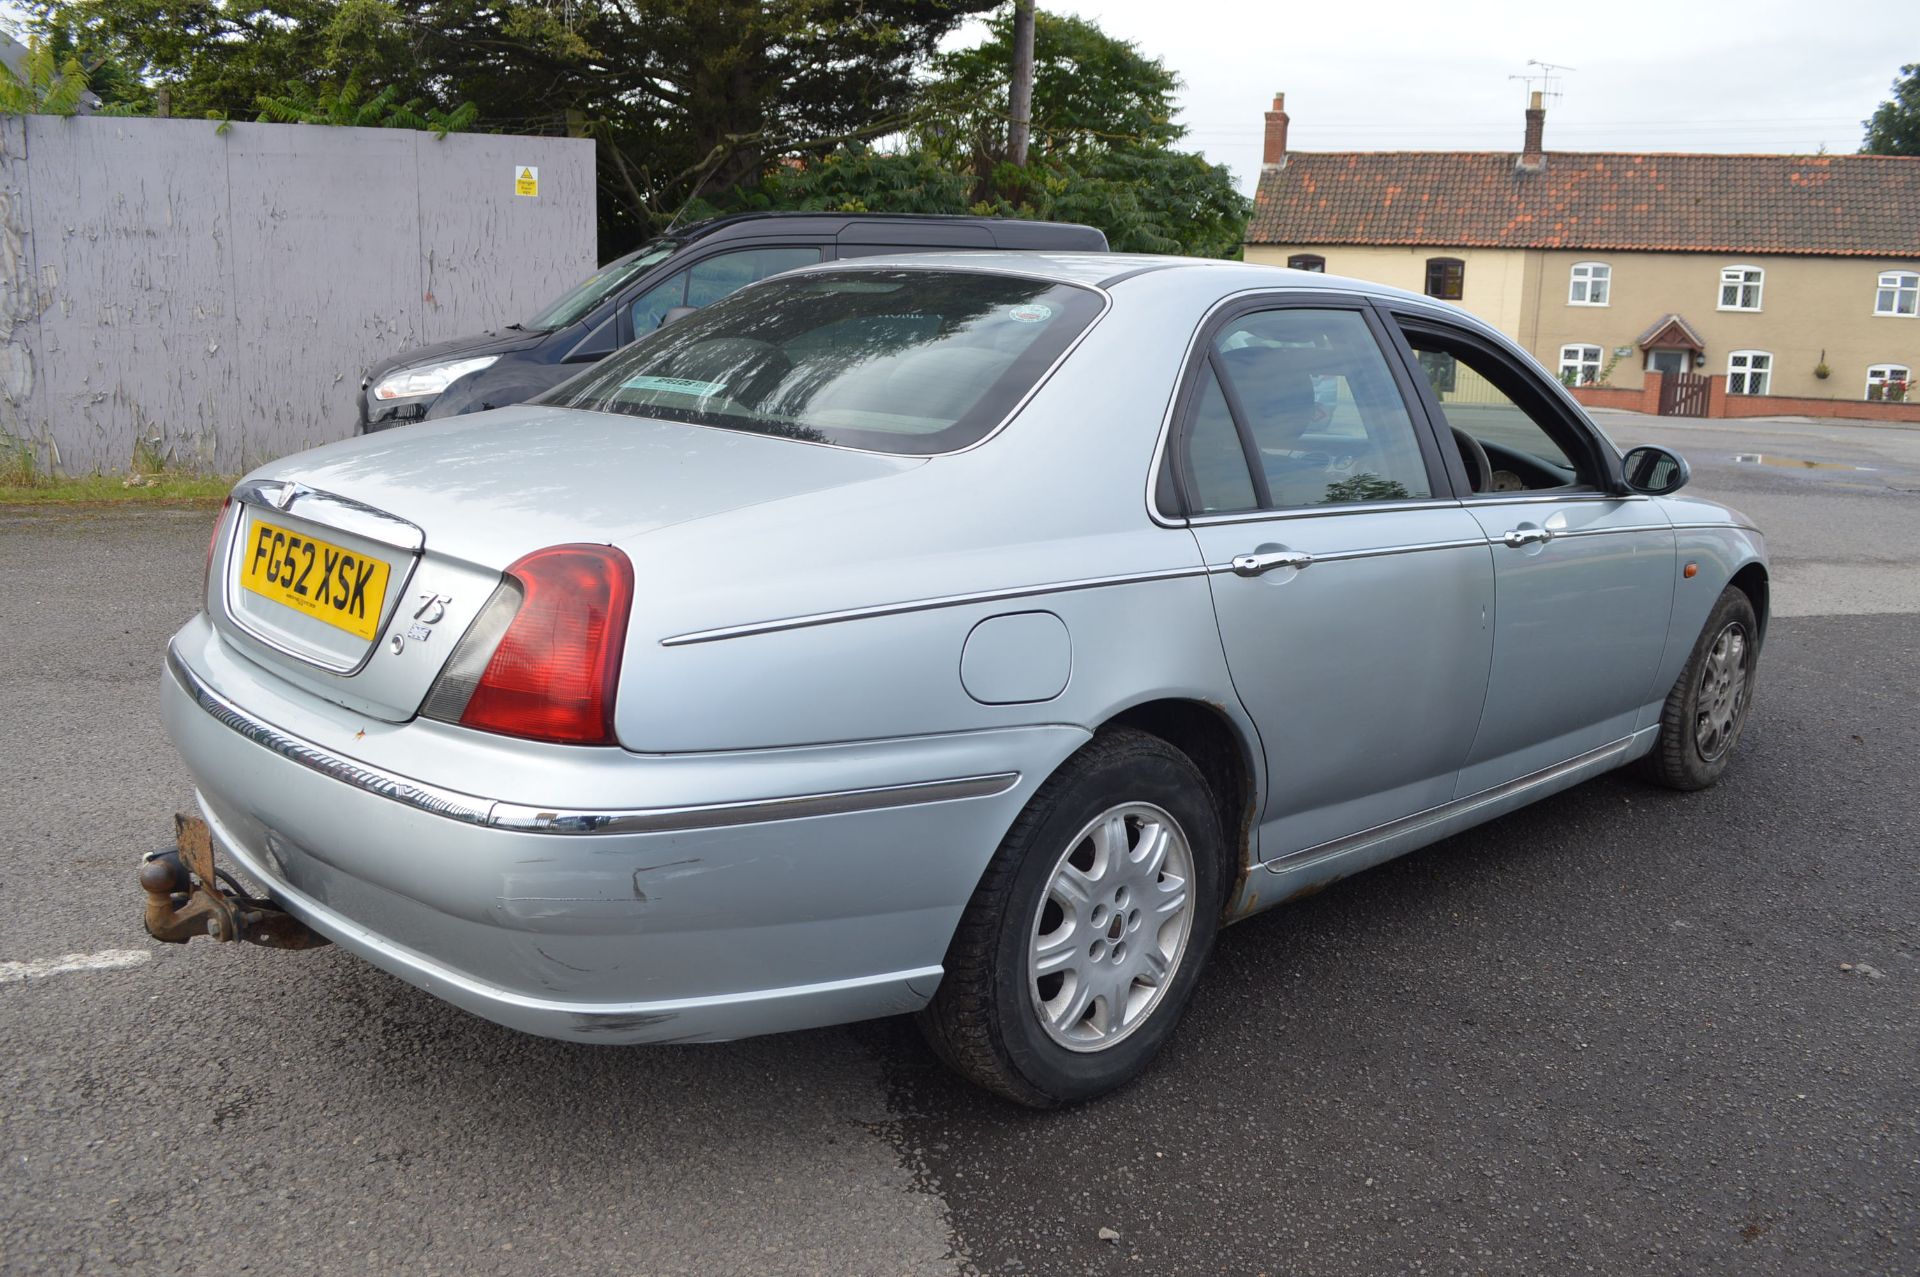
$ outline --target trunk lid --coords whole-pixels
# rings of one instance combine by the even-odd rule
[[[638,560],[637,538],[654,529],[902,472],[922,463],[731,431],[569,409],[520,406],[347,440],[271,464],[242,483],[218,544],[206,606],[222,636],[252,659],[318,695],[389,722],[414,716],[449,655],[514,561],[537,548],[570,543],[614,544]]]

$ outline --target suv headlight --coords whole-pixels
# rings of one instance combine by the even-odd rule
[[[455,381],[468,374],[486,368],[498,360],[497,354],[400,369],[388,374],[373,387],[373,397],[381,401],[439,394]]]

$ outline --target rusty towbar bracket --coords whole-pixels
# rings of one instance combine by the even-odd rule
[[[166,943],[184,943],[201,934],[223,942],[242,941],[273,948],[306,949],[329,944],[329,940],[272,904],[246,895],[236,885],[224,886],[216,866],[210,831],[204,819],[176,814],[176,847],[147,853],[138,876],[146,895],[144,922],[149,935]]]

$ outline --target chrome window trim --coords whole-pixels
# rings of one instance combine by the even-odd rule
[[[1358,832],[1284,854],[1262,863],[1269,872],[1280,873],[1330,860],[1407,833],[1411,833],[1549,783],[1587,767],[1603,762],[1629,749],[1637,738],[1631,734],[1562,762],[1475,793]]]
[[[1460,499],[1449,497],[1425,499],[1342,503],[1324,506],[1295,507],[1273,510],[1255,510],[1196,516],[1168,526],[1199,527],[1318,517],[1328,517],[1379,512],[1413,511],[1462,506]]]
[[[1156,497],[1158,479],[1176,413],[1200,335],[1207,331],[1219,311],[1251,298],[1267,296],[1278,298],[1290,293],[1356,299],[1369,305],[1382,294],[1366,290],[1335,286],[1323,286],[1318,283],[1285,286],[1263,285],[1242,289],[1217,299],[1195,323],[1178,363],[1179,372],[1166,404],[1147,472],[1144,493],[1145,506],[1151,520],[1161,528],[1181,529],[1213,522],[1237,522],[1332,513],[1355,513],[1390,507],[1400,509],[1435,508],[1459,504],[1451,495],[1399,502],[1349,503],[1336,507],[1262,511],[1258,510],[1211,515],[1174,517],[1166,515],[1158,507]]]
[[[1476,494],[1463,500],[1462,504],[1474,507],[1495,506],[1509,504],[1584,503],[1588,504],[1606,502],[1612,503],[1645,502],[1652,500],[1649,496],[1639,493],[1617,494],[1588,489],[1578,491],[1510,494],[1506,493],[1494,493]]]
[[[294,763],[329,778],[421,811],[478,827],[533,834],[586,835],[692,831],[1002,795],[1020,782],[1021,773],[1014,771],[733,802],[669,807],[600,810],[555,808],[500,802],[422,782],[340,757],[311,742],[263,722],[208,686],[169,644],[166,665],[180,686],[201,710],[242,737]]]

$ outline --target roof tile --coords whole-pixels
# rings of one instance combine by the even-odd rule
[[[1263,169],[1246,238],[1250,244],[1338,244],[1671,251],[1920,257],[1920,157],[1549,153],[1543,169],[1521,170],[1512,152],[1294,152],[1282,167]]]

